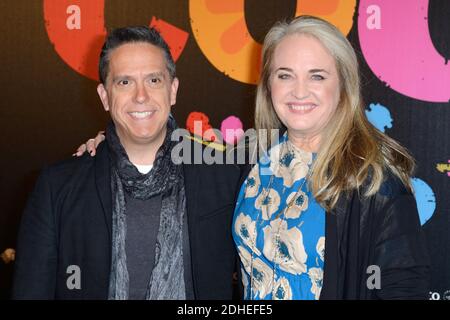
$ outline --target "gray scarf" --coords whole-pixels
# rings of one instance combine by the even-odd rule
[[[185,194],[183,173],[181,165],[175,165],[171,160],[171,151],[176,142],[170,141],[171,134],[177,126],[173,118],[169,117],[165,141],[157,152],[153,168],[150,172],[143,176],[130,161],[118,137],[113,122],[109,124],[106,133],[106,139],[110,150],[112,167],[111,174],[111,185],[113,200],[112,231],[112,260],[109,290],[109,299],[115,299],[119,300],[128,299],[129,287],[125,242],[127,230],[126,219],[126,208],[124,191],[128,192],[133,198],[145,200],[156,195],[162,195],[162,202],[159,229],[156,242],[155,261],[147,289],[146,300],[182,300],[186,298],[185,288],[182,243],[182,234],[183,218],[185,211]]]

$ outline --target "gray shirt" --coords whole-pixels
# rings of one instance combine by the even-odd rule
[[[125,191],[127,233],[125,243],[126,254],[127,258],[127,266],[129,277],[129,300],[141,300],[145,299],[148,285],[155,261],[155,249],[157,236],[159,228],[161,206],[162,198],[160,194],[147,200],[141,200],[132,198]],[[183,254],[186,294],[186,300],[194,299],[191,268],[190,251],[187,220],[187,214],[185,214],[183,224]]]

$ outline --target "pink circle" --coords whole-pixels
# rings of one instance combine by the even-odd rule
[[[230,116],[228,117],[222,121],[220,129],[224,141],[229,144],[234,144],[240,140],[240,138],[244,135],[243,124],[239,118],[234,116]]]

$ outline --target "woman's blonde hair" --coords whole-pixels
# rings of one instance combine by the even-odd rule
[[[276,47],[284,37],[294,34],[304,34],[316,38],[328,51],[334,58],[339,77],[341,94],[339,103],[333,115],[325,128],[317,155],[309,183],[315,198],[325,209],[329,210],[333,208],[342,194],[352,190],[358,189],[367,182],[366,196],[372,195],[378,191],[383,180],[384,175],[388,169],[402,181],[405,186],[411,190],[410,177],[414,168],[414,161],[406,149],[395,141],[373,127],[366,118],[361,96],[358,63],[354,49],[344,35],[333,25],[319,18],[308,16],[301,16],[289,22],[280,22],[273,26],[265,37],[262,53],[262,68],[260,81],[257,88],[255,116],[255,128],[261,132],[267,132],[267,141],[271,142],[271,129],[285,129],[275,111],[271,100],[270,85],[273,58]]]

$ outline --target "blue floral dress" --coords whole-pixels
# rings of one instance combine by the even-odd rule
[[[308,188],[307,179],[315,154],[298,149],[284,135],[276,146],[252,168],[240,191],[233,219],[233,237],[241,259],[241,268],[245,295],[244,299],[278,299],[289,300],[293,299],[310,300],[318,299],[322,289],[325,239],[325,211],[314,199]]]

